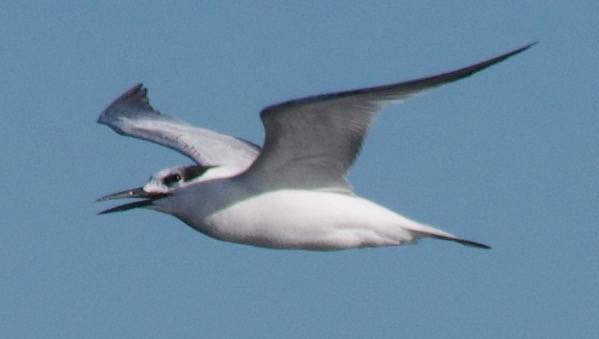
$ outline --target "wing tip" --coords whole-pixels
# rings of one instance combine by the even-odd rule
[[[475,64],[457,70],[431,77],[425,80],[436,82],[436,85],[440,85],[451,82],[463,79],[497,64],[523,52],[539,43],[539,41],[535,41],[500,55]],[[423,79],[419,79],[412,82],[418,82]]]
[[[138,83],[127,90],[111,103],[106,108],[100,115],[97,120],[97,123],[102,124],[108,124],[110,121],[112,116],[123,112],[124,107],[128,108],[137,106],[139,108],[153,110],[149,103],[149,100],[147,96],[148,89],[142,83]]]
[[[490,60],[498,60],[495,63],[499,62],[518,54],[523,52],[538,44],[540,42],[537,40],[523,46],[499,56]]]

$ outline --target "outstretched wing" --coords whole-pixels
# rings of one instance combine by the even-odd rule
[[[155,110],[150,104],[147,95],[147,89],[141,84],[137,84],[123,94],[106,108],[99,117],[97,122],[108,126],[119,134],[133,137],[153,142],[173,149],[189,157],[202,166],[217,165],[228,165],[238,167],[242,170],[248,167],[256,158],[260,151],[259,147],[247,141],[235,137],[196,127]]]
[[[412,95],[437,86],[462,79],[524,51],[534,44],[530,44],[486,61],[457,70],[433,76],[395,84],[314,96],[289,101],[265,108],[260,114],[265,128],[265,141],[262,152],[245,174],[247,180],[267,189],[281,188],[318,189],[353,194],[353,190],[346,179],[346,173],[354,162],[376,113],[386,104],[402,100]]]

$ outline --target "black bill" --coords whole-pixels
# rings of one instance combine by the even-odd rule
[[[96,200],[97,202],[110,200],[130,198],[141,198],[146,200],[142,200],[120,205],[98,212],[99,215],[130,210],[131,209],[145,207],[150,206],[156,200],[164,197],[169,195],[169,193],[153,193],[144,191],[142,187],[123,191],[107,195]]]

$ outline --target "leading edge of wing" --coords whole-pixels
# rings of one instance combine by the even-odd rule
[[[293,99],[269,106],[262,110],[261,115],[266,115],[272,112],[291,107],[292,106],[356,96],[367,95],[372,94],[380,98],[372,98],[373,101],[393,101],[405,99],[407,96],[448,83],[457,81],[470,76],[527,50],[538,43],[538,41],[531,43],[496,57],[481,62],[476,64],[455,70],[427,77],[419,78],[402,82],[378,86],[341,91],[309,96],[297,99]]]

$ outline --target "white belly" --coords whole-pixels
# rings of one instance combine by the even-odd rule
[[[415,241],[415,235],[410,230],[421,225],[367,200],[358,197],[325,192],[290,190],[282,190],[270,192],[240,200],[206,214],[204,211],[192,218],[181,218],[191,226],[208,235],[222,240],[264,247],[324,250],[334,250],[359,247],[399,245]]]

